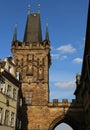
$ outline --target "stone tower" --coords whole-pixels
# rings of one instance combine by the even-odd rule
[[[35,106],[44,106],[48,104],[49,100],[49,68],[51,63],[50,54],[50,44],[48,30],[48,25],[46,25],[46,37],[44,41],[42,41],[42,35],[40,17],[40,13],[29,13],[27,17],[27,19],[24,37],[23,42],[18,41],[17,38],[17,30],[16,26],[15,28],[12,45],[11,49],[16,65],[16,74],[22,84],[21,88],[22,94],[22,106],[21,110],[23,114],[21,115],[24,117],[22,121],[22,130],[28,129],[26,127],[31,127],[29,126],[29,111],[27,114],[27,111],[33,109],[30,107]],[[28,122],[28,126],[27,125],[27,120]],[[28,116],[26,116],[24,115],[28,115]]]
[[[67,99],[63,99],[62,102],[58,102],[58,99],[53,99],[53,102],[49,102],[49,68],[51,64],[50,51],[50,44],[48,30],[48,24],[46,24],[46,35],[45,40],[42,40],[42,35],[40,17],[40,13],[30,13],[29,11],[27,18],[26,26],[25,31],[23,42],[17,40],[17,27],[15,27],[11,50],[13,55],[14,61],[16,65],[16,69],[15,70],[17,78],[19,79],[21,83],[20,108],[18,109],[17,126],[16,130],[54,130],[55,127],[59,124],[64,122],[71,126],[74,130],[90,130],[88,129],[87,128],[87,122],[85,125],[85,119],[86,113],[85,115],[85,110],[83,107],[83,103],[80,101],[78,101],[80,94],[77,92],[80,90],[80,86],[78,90],[79,83],[80,76],[79,79],[77,77],[77,88],[75,92],[76,98],[76,99],[71,100],[73,101],[69,103]]]

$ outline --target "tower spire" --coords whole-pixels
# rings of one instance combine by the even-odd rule
[[[44,39],[49,40],[49,36],[48,27],[48,18],[46,21],[46,38]]]
[[[30,13],[30,3],[28,6],[28,16]]]
[[[38,4],[38,13],[40,13],[40,4]]]
[[[42,32],[41,27],[40,14],[38,13],[30,13],[27,18],[26,26],[24,36],[24,40],[22,41],[26,42],[30,42],[28,43],[32,42],[33,43],[38,41],[39,42],[43,41],[42,40]]]
[[[16,41],[17,39],[17,24],[15,24],[14,33],[13,37],[13,41]]]

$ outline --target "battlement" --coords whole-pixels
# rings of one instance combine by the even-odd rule
[[[51,107],[76,107],[74,108],[78,107],[82,107],[82,104],[79,103],[75,100],[77,99],[72,99],[72,102],[68,102],[68,99],[62,99],[62,102],[59,102],[58,99],[53,99],[53,102],[48,103],[48,106]]]
[[[15,41],[12,43],[12,49],[11,47],[12,51],[14,49],[21,49],[25,50],[34,49],[50,49],[50,42],[46,40],[45,40],[41,42],[29,42],[31,43],[27,42]]]

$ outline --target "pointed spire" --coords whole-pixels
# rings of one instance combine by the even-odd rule
[[[38,13],[40,13],[40,4],[38,4]]]
[[[17,39],[17,24],[15,24],[14,33],[13,37],[13,41],[16,41]]]
[[[28,16],[30,13],[30,3],[28,6]]]
[[[46,21],[46,38],[44,39],[49,40],[49,36],[48,27],[48,18]]]
[[[23,41],[26,42],[30,42],[28,43],[33,42],[37,42],[37,41],[41,42],[42,40],[42,34],[41,25],[40,14],[38,13],[30,13],[27,18],[26,26],[25,30],[24,37]]]

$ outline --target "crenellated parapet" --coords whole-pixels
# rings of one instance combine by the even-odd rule
[[[77,102],[77,100],[76,99],[72,99],[72,102],[68,102],[68,99],[62,99],[62,102],[59,102],[58,99],[53,99],[53,102],[48,103],[48,107],[55,107],[60,108],[58,107],[62,108],[66,108],[64,107],[69,108],[82,108],[82,106],[83,108],[82,103],[81,104]]]
[[[30,42],[31,43],[27,42],[14,41],[12,44],[11,50],[12,52],[16,50],[17,49],[27,50],[32,49],[41,50],[46,49],[50,49],[50,42],[46,40],[42,41],[44,42],[34,42],[36,43],[32,42],[34,43]]]

